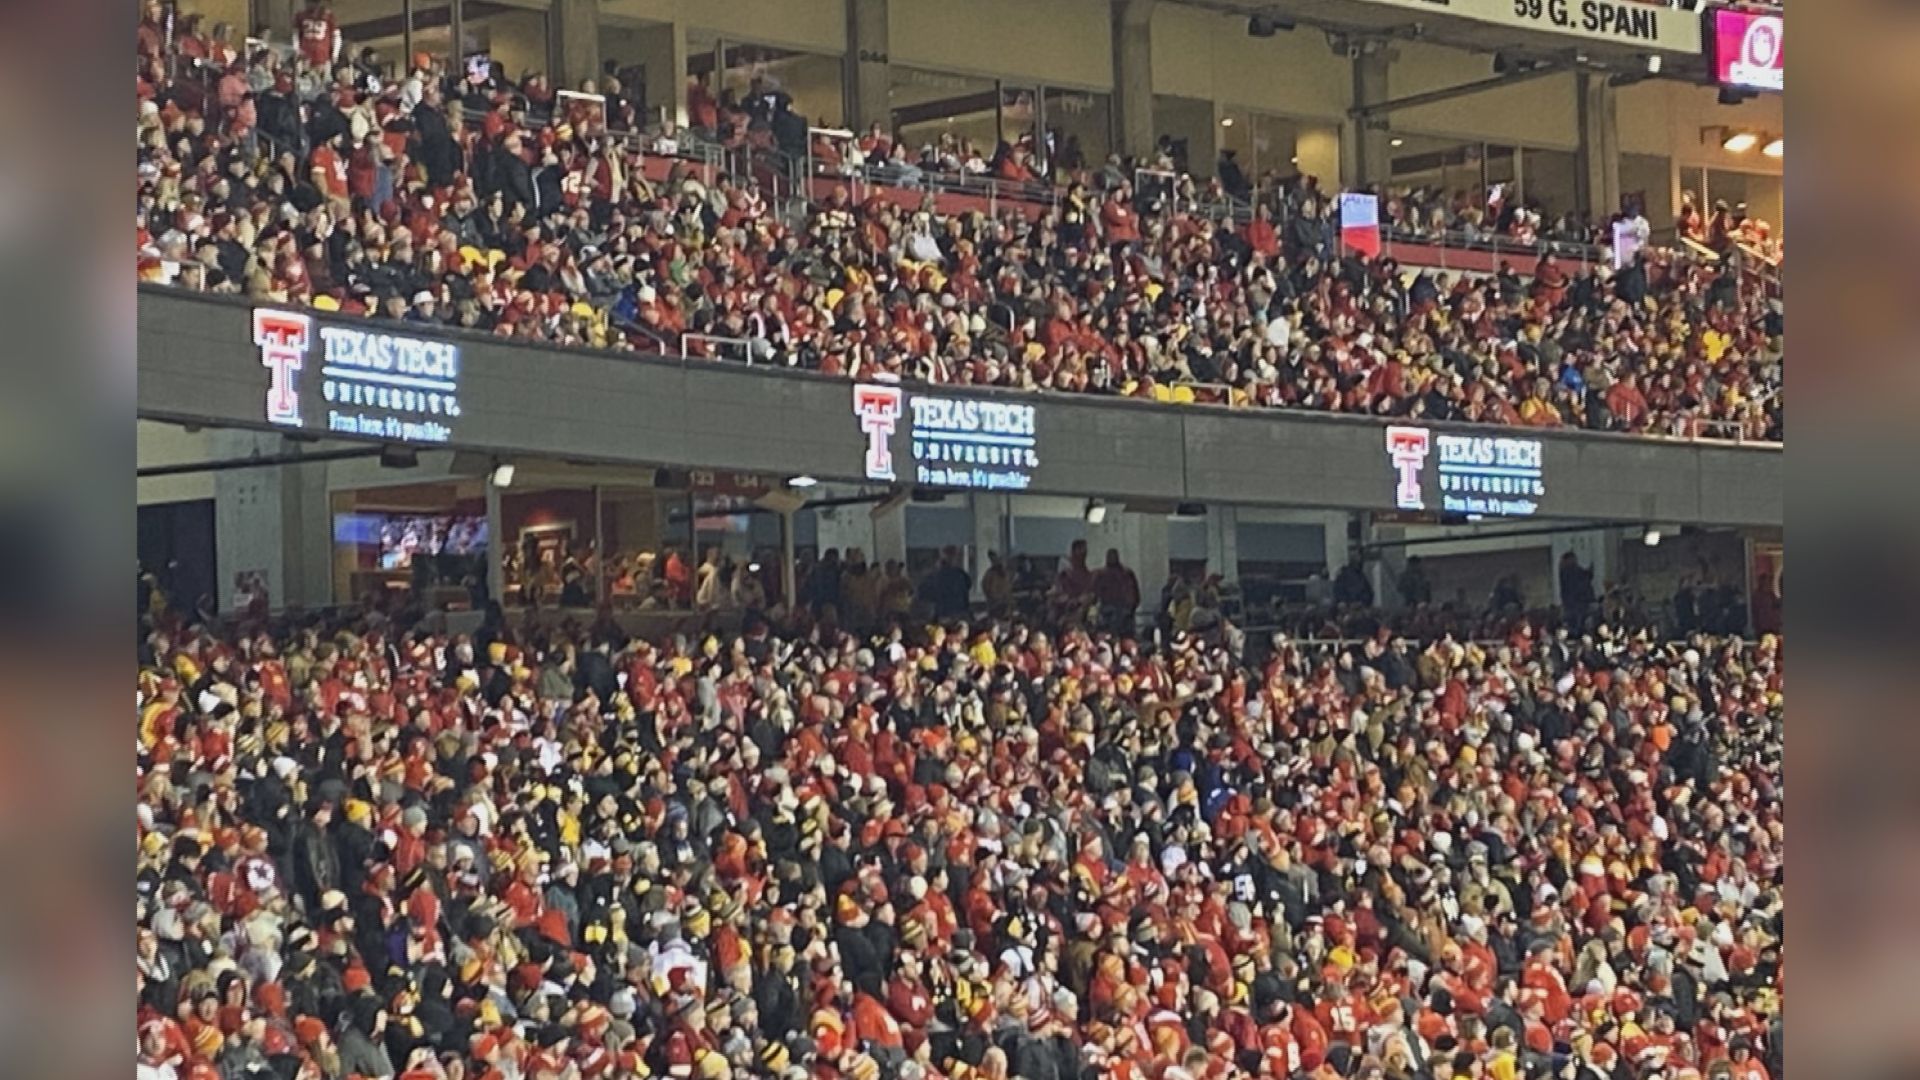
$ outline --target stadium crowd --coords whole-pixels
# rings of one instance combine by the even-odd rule
[[[1618,273],[1582,260],[1568,267],[1547,247],[1534,264],[1484,277],[1402,269],[1390,257],[1367,262],[1341,250],[1329,195],[1306,179],[1259,203],[1250,220],[1204,213],[1192,199],[1135,193],[1126,162],[1054,171],[1044,212],[937,213],[931,196],[907,206],[850,182],[794,210],[750,166],[731,174],[684,155],[650,177],[648,163],[704,137],[738,149],[805,149],[807,134],[783,92],[689,93],[694,134],[667,128],[642,141],[609,129],[640,122],[616,78],[582,88],[596,97],[564,97],[543,78],[450,81],[432,56],[413,57],[397,80],[342,43],[324,3],[309,7],[296,53],[236,48],[231,29],[169,19],[155,0],[139,33],[137,243],[141,279],[281,303],[572,345],[741,357],[838,374],[1537,426],[1780,439],[1782,311],[1728,265],[1645,247]],[[1434,192],[1387,192],[1383,216],[1410,229],[1478,220],[1494,231],[1556,235],[1530,209],[1444,201]],[[1034,175],[1026,147],[1002,147],[981,167],[1012,181]],[[878,130],[862,156],[897,163],[903,181],[922,169]],[[921,162],[970,170],[977,151],[930,146]],[[1713,227],[1730,239],[1731,210]]]
[[[1700,636],[1671,645],[1605,628],[1576,634],[1519,621],[1502,641],[1402,637],[1394,625],[1349,609],[1359,641],[1275,639],[1255,657],[1225,619],[1148,637],[965,612],[845,632],[829,600],[795,613],[748,614],[741,632],[657,641],[626,637],[608,620],[513,627],[495,613],[471,633],[448,633],[437,618],[373,611],[289,619],[145,613],[137,691],[137,1076],[159,1080],[464,1080],[702,1077],[711,1080],[1120,1080],[1556,1078],[1596,1080],[1779,1079],[1783,950],[1782,644]],[[1077,561],[1054,591],[1096,596]]]

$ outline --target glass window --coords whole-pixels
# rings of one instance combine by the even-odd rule
[[[1462,193],[1472,193],[1484,199],[1486,183],[1481,144],[1406,133],[1395,133],[1390,139],[1392,183],[1399,187],[1431,189],[1450,197]]]
[[[1507,197],[1505,201],[1510,203],[1517,199],[1524,203],[1526,194],[1519,190],[1521,177],[1517,151],[1515,147],[1490,144],[1483,144],[1477,147],[1480,153],[1482,165],[1482,180],[1480,185],[1483,197],[1490,197],[1492,188],[1498,184]]]
[[[1670,159],[1656,155],[1622,154],[1620,166],[1620,187],[1623,203],[1637,205],[1655,231],[1670,228],[1673,223],[1675,209]]]
[[[698,77],[722,103],[740,103],[756,93],[785,95],[790,109],[813,126],[838,127],[844,122],[844,72],[840,57],[798,51],[775,46],[724,40],[710,33],[688,32],[687,75]]]
[[[1036,139],[1040,122],[1040,109],[1039,96],[1034,87],[1000,83],[997,97],[999,104],[998,139],[1010,145],[1025,139]]]
[[[1723,201],[1731,208],[1747,201],[1748,176],[1742,173],[1719,170],[1708,170],[1706,177],[1706,203],[1709,208]]]
[[[1557,218],[1570,211],[1585,210],[1578,204],[1576,179],[1577,157],[1571,151],[1528,149],[1522,151],[1522,196],[1526,203],[1539,208],[1548,227]]]
[[[676,69],[673,61],[674,29],[670,24],[618,25],[603,23],[600,28],[600,48],[603,68],[612,71],[620,81],[623,95],[635,103],[637,115],[647,124],[659,123],[673,109],[679,85],[687,73]]]
[[[937,146],[944,137],[958,144],[971,144],[983,161],[991,158],[1000,136],[998,84],[993,79],[897,66],[891,68],[890,102],[893,134],[916,154],[924,147]]]
[[[1047,87],[1044,93],[1043,116],[1048,136],[1046,151],[1052,164],[1061,169],[1098,168],[1111,150],[1111,119],[1110,94]]]
[[[1777,175],[1749,174],[1747,178],[1747,199],[1751,216],[1768,224],[1774,237],[1784,238],[1784,192],[1783,177]]]
[[[1231,149],[1242,172],[1255,190],[1271,188],[1301,175],[1321,176],[1329,185],[1339,174],[1339,136],[1337,127],[1235,107],[1224,107],[1216,136],[1220,155]]]
[[[1168,95],[1156,95],[1154,99],[1154,118],[1157,130],[1157,143],[1167,149],[1173,159],[1175,172],[1186,172],[1199,177],[1212,177],[1223,133],[1241,123],[1231,110],[1217,119],[1212,101]],[[1229,125],[1220,122],[1232,118],[1236,123]]]
[[[598,550],[606,552],[606,598],[618,610],[673,607],[673,598],[665,579],[666,556],[676,548],[684,559],[687,555],[684,493],[642,488],[601,488],[601,532]],[[676,508],[682,511],[677,522],[670,521]]]
[[[507,8],[477,15],[471,7],[465,12],[463,56],[483,55],[499,65],[506,79],[515,83],[528,74],[538,72],[551,74],[547,12]],[[406,53],[409,39],[397,4],[383,17],[354,21],[342,12],[341,27],[349,47],[341,59],[349,59],[369,47],[377,53],[377,67],[393,79],[403,78],[408,61]],[[411,49],[444,59],[452,53],[450,5],[443,0],[420,0],[414,8]]]

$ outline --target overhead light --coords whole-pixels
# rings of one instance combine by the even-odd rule
[[[1645,61],[1647,73],[1651,75],[1657,75],[1661,72],[1663,64],[1663,59],[1661,55],[1657,54],[1648,54]]]
[[[1396,148],[1404,145],[1404,138],[1396,136],[1390,139],[1390,146]]]
[[[1776,158],[1784,157],[1784,137],[1776,137],[1764,145],[1762,152],[1765,156]]]
[[[800,475],[790,478],[787,482],[789,487],[797,489],[805,489],[817,486],[819,481],[816,477],[809,475]]]
[[[1106,504],[1096,499],[1089,499],[1085,508],[1084,517],[1087,524],[1098,525],[1103,522],[1107,514],[1107,508]]]
[[[1722,149],[1732,153],[1744,153],[1752,149],[1759,140],[1758,135],[1750,131],[1737,131],[1728,134],[1722,143]]]
[[[1223,127],[1232,127],[1234,123],[1234,118],[1230,116],[1225,116],[1220,121],[1220,125]]]
[[[1290,159],[1290,163],[1297,165],[1299,162],[1299,155],[1293,155]]]
[[[759,573],[763,565],[756,561],[757,562],[750,562],[747,566],[748,573]]]
[[[1661,541],[1663,535],[1658,528],[1647,528],[1643,535],[1643,542],[1646,547],[1657,547]]]
[[[512,484],[515,476],[516,466],[510,462],[505,462],[496,466],[491,475],[492,485],[498,488],[509,488]]]

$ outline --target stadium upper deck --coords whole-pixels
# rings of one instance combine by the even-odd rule
[[[516,86],[464,86],[465,100],[449,100],[433,61],[388,83],[323,51],[289,57],[189,35],[168,48],[155,23],[141,35],[139,237],[141,277],[199,289],[571,344],[738,357],[841,374],[1511,424],[1777,440],[1782,430],[1779,306],[1724,263],[1651,247],[1618,273],[1540,243],[1538,256],[1488,278],[1413,270],[1343,254],[1327,192],[1308,177],[1240,202],[1232,177],[1141,193],[1123,162],[1037,165],[1030,145],[1003,145],[989,158],[958,142],[913,150],[874,131],[851,153],[879,164],[836,186],[817,177],[853,167],[824,139],[812,139],[808,188],[781,182],[781,149],[809,158],[805,123],[778,93],[692,97],[693,131],[624,137],[618,87],[596,99],[558,97],[538,76]],[[1385,217],[1406,230],[1475,228],[1517,242],[1591,239],[1576,218],[1419,192],[1387,192]],[[941,212],[926,186],[945,169],[985,173],[1045,200],[1004,199],[989,213]],[[1735,255],[1744,226],[1725,211],[1681,221],[1707,245]]]

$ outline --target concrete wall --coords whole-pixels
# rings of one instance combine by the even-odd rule
[[[689,30],[716,31],[730,40],[788,46],[800,50],[837,54],[844,51],[846,38],[845,11],[841,0],[606,0],[601,4],[602,17],[681,23]]]
[[[214,457],[211,435],[204,430],[190,433],[180,426],[141,420],[136,425],[136,461],[139,468],[164,465],[187,464],[208,461]],[[137,479],[137,505],[189,501],[214,497],[213,473],[193,473],[180,475]]]
[[[1333,54],[1320,32],[1304,29],[1263,39],[1249,37],[1245,16],[1227,15],[1172,3],[1160,3],[1154,11],[1152,25],[1153,84],[1156,93],[1206,99],[1292,116],[1341,121],[1350,103],[1351,81],[1347,59]]]
[[[1577,141],[1577,107],[1573,74],[1568,73],[1545,77],[1444,102],[1394,112],[1389,121],[1393,130],[1517,145],[1573,150]],[[1400,42],[1393,46],[1394,57],[1389,77],[1392,96],[1396,98],[1484,79],[1492,75],[1491,58],[1427,44]]]
[[[551,60],[549,37],[548,13],[543,11],[510,11],[490,16],[486,23],[488,49],[494,60],[502,65],[510,78],[519,79],[523,73],[535,71],[545,72],[556,86],[564,87],[569,85],[556,79]]]
[[[1784,112],[1782,95],[1762,95],[1731,106],[1718,104],[1716,89],[1654,79],[1619,89],[1618,117],[1621,152],[1666,156],[1679,163],[1778,175],[1783,172],[1782,160],[1764,157],[1757,149],[1743,154],[1731,154],[1721,149],[1718,139],[1701,139],[1702,128],[1722,126],[1784,135]]]
[[[1103,90],[1113,87],[1111,28],[1108,4],[1098,0],[891,0],[889,18],[891,63],[993,76],[1009,80]]]

